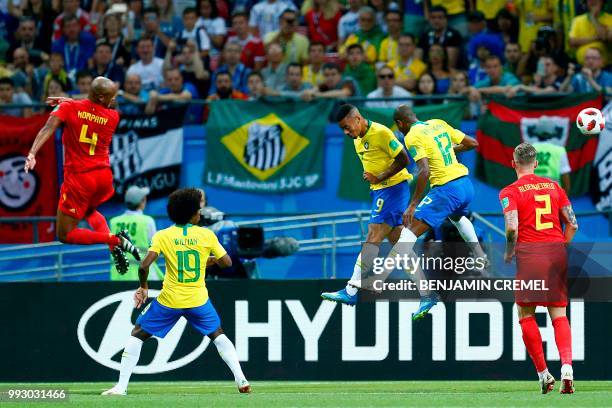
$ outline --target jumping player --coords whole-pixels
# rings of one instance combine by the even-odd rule
[[[25,172],[34,169],[36,162],[36,154],[46,141],[53,136],[58,128],[63,125],[63,133],[62,137],[65,151],[64,180],[61,187],[56,222],[57,234],[60,241],[64,243],[88,245],[93,244],[108,244],[118,270],[125,273],[129,267],[124,251],[128,252],[140,261],[140,255],[130,240],[126,230],[116,235],[112,234],[105,218],[97,209],[99,205],[111,198],[114,194],[113,181],[109,157],[109,146],[119,120],[119,113],[110,107],[117,93],[117,85],[107,78],[98,77],[93,80],[87,100],[73,100],[66,98],[51,101],[56,107],[35,139],[26,160]],[[84,218],[94,230],[78,228],[78,224]]]
[[[409,106],[401,105],[394,111],[394,120],[398,128],[405,136],[405,144],[418,168],[417,182],[411,201],[403,215],[404,229],[399,238],[398,253],[409,253],[416,239],[431,228],[438,228],[447,217],[456,227],[464,240],[471,244],[476,256],[487,259],[480,245],[473,225],[465,216],[468,212],[468,207],[474,195],[473,187],[468,175],[469,171],[464,165],[458,162],[455,153],[467,151],[477,147],[479,142],[452,127],[442,120],[434,119],[425,122],[419,121]],[[422,297],[419,308],[413,316],[414,321],[423,317],[438,301],[437,295],[433,292],[428,296]],[[424,196],[428,180],[431,187],[430,191]]]
[[[348,104],[340,106],[337,115],[337,120],[345,135],[353,139],[356,152],[363,165],[363,179],[370,183],[372,202],[371,214],[368,226],[367,241],[356,261],[353,274],[346,287],[338,292],[325,292],[320,296],[324,299],[350,305],[355,305],[357,301],[357,292],[361,285],[362,271],[368,271],[372,265],[368,265],[378,253],[380,243],[386,238],[393,244],[397,243],[402,227],[402,214],[407,205],[410,196],[409,181],[413,178],[406,169],[409,159],[406,152],[391,130],[381,124],[368,120],[361,115],[357,108]]]
[[[500,191],[499,198],[504,212],[506,236],[505,261],[509,263],[516,253],[517,269],[517,279],[535,278],[548,280],[547,284],[554,289],[545,299],[536,295],[516,292],[519,320],[526,348],[537,370],[542,393],[546,394],[554,389],[555,378],[548,371],[544,355],[541,336],[535,317],[536,306],[546,306],[554,327],[555,339],[562,363],[561,372],[562,385],[559,393],[568,394],[574,393],[570,326],[566,316],[567,292],[565,284],[567,265],[565,244],[570,243],[578,228],[577,221],[570,202],[564,190],[556,183],[546,178],[537,176],[533,173],[538,164],[536,157],[536,149],[528,143],[522,143],[514,149],[512,165],[516,172],[518,180]]]
[[[161,293],[142,312],[138,318],[124,349],[121,361],[119,381],[114,387],[106,391],[101,395],[126,395],[130,376],[138,361],[143,342],[153,335],[162,338],[172,329],[182,315],[194,328],[212,340],[222,358],[231,370],[240,393],[249,393],[251,388],[242,371],[235,348],[221,328],[220,319],[209,297],[205,282],[206,265],[213,262],[224,268],[232,266],[231,259],[211,230],[197,226],[200,219],[200,212],[203,196],[200,190],[191,188],[178,190],[170,195],[167,206],[168,217],[176,224],[156,233],[153,237],[149,251],[139,268],[140,287],[136,291],[134,296],[136,309],[140,307],[146,302],[148,295],[147,279],[150,267],[160,254],[164,255],[166,262],[166,272]],[[208,258],[212,254],[214,258]]]

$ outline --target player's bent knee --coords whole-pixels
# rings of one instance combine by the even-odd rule
[[[212,342],[213,341],[219,336],[224,333],[220,325],[214,332],[208,335],[208,336]]]
[[[131,333],[131,336],[135,337],[143,341],[147,340],[152,335],[142,329],[139,325],[136,325],[133,329]]]

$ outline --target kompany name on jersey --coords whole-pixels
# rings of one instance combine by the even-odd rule
[[[104,117],[98,116],[89,112],[79,111],[77,113],[78,118],[93,122],[97,124],[106,125],[109,119]]]

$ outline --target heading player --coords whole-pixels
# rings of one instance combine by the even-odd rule
[[[249,393],[251,388],[242,371],[235,348],[221,328],[220,319],[209,297],[205,283],[206,265],[216,263],[222,268],[231,267],[232,261],[211,230],[197,226],[200,220],[200,211],[204,198],[201,190],[190,188],[175,191],[168,198],[167,213],[174,225],[158,232],[153,236],[150,248],[139,268],[140,285],[134,295],[136,309],[140,307],[148,300],[148,287],[147,280],[150,267],[162,253],[166,262],[166,272],[161,293],[146,306],[138,318],[124,349],[121,361],[119,381],[114,387],[106,391],[101,395],[126,395],[129,379],[138,362],[143,342],[153,335],[163,339],[181,317],[184,317],[195,329],[212,340],[222,358],[231,370],[240,393]],[[215,258],[208,258],[212,254]]]
[[[355,106],[346,104],[339,107],[336,118],[345,135],[353,139],[355,150],[363,166],[363,179],[370,183],[372,205],[366,241],[355,264],[353,274],[346,287],[338,292],[325,292],[320,296],[324,299],[350,305],[356,305],[358,289],[361,285],[362,271],[368,272],[374,258],[378,255],[380,243],[386,238],[393,244],[397,243],[402,227],[402,215],[410,197],[409,182],[412,178],[406,169],[409,159],[406,152],[391,130],[383,125],[369,120],[363,117]]]
[[[541,335],[535,317],[536,306],[546,306],[554,328],[556,343],[562,363],[561,372],[562,385],[559,391],[563,394],[574,393],[572,362],[571,335],[570,325],[566,316],[567,296],[566,282],[567,258],[565,244],[570,243],[578,228],[577,221],[570,202],[564,190],[556,183],[546,178],[534,175],[538,163],[536,159],[536,149],[528,143],[522,143],[514,149],[512,165],[516,172],[518,180],[502,190],[499,195],[504,214],[506,234],[505,261],[509,263],[516,252],[517,270],[517,279],[547,279],[552,291],[546,297],[518,292],[515,294],[523,340],[538,373],[542,394],[553,391],[555,380],[548,370],[544,356]]]
[[[37,136],[25,161],[25,172],[35,169],[36,161],[36,154],[48,139],[63,125],[62,138],[65,152],[64,163],[64,180],[61,187],[56,222],[57,234],[60,241],[64,243],[88,245],[95,244],[108,244],[119,272],[126,273],[128,268],[128,261],[123,251],[130,253],[139,261],[140,255],[130,240],[126,230],[116,235],[112,234],[105,218],[97,209],[99,205],[111,198],[114,194],[113,181],[109,157],[109,147],[119,120],[119,113],[111,108],[118,89],[115,83],[105,77],[98,77],[93,80],[87,100],[72,100],[68,98],[49,99],[50,104],[58,104]],[[84,218],[94,230],[78,228],[78,224]]]
[[[478,257],[487,258],[478,241],[472,222],[464,216],[468,214],[468,207],[474,196],[474,192],[467,167],[458,162],[455,154],[476,148],[479,142],[452,127],[442,120],[434,119],[423,122],[418,120],[411,108],[406,105],[401,105],[394,111],[394,120],[398,128],[405,136],[405,144],[418,168],[416,186],[410,203],[403,215],[403,222],[406,227],[400,235],[397,253],[410,253],[417,238],[432,228],[438,228],[447,217],[456,227],[464,240],[472,245],[472,249]],[[433,292],[428,296],[423,297],[418,310],[412,317],[416,320],[422,318],[438,301],[437,295]],[[428,181],[431,187],[430,191],[424,195]]]

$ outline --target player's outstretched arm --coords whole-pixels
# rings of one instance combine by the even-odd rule
[[[504,259],[506,263],[510,263],[515,252],[515,248],[518,236],[518,210],[511,210],[504,214],[505,225],[506,239],[506,246]]]
[[[457,153],[468,151],[477,148],[479,144],[477,140],[476,139],[469,136],[465,135],[461,142],[453,147],[453,148],[456,154]]]
[[[146,301],[148,297],[148,279],[149,269],[151,265],[155,262],[158,257],[157,252],[149,251],[144,259],[141,263],[138,270],[139,279],[140,283],[140,287],[136,291],[134,295],[135,307],[140,308]]]
[[[578,229],[578,225],[577,220],[575,214],[571,205],[566,206],[562,207],[560,217],[561,221],[565,224],[565,228],[564,233],[566,243],[570,243]]]
[[[60,119],[53,115],[50,115],[47,121],[43,127],[38,133],[34,141],[26,160],[25,164],[24,169],[26,173],[33,169],[36,165],[36,161],[35,157],[37,153],[40,149],[46,142],[55,132],[62,123]]]

